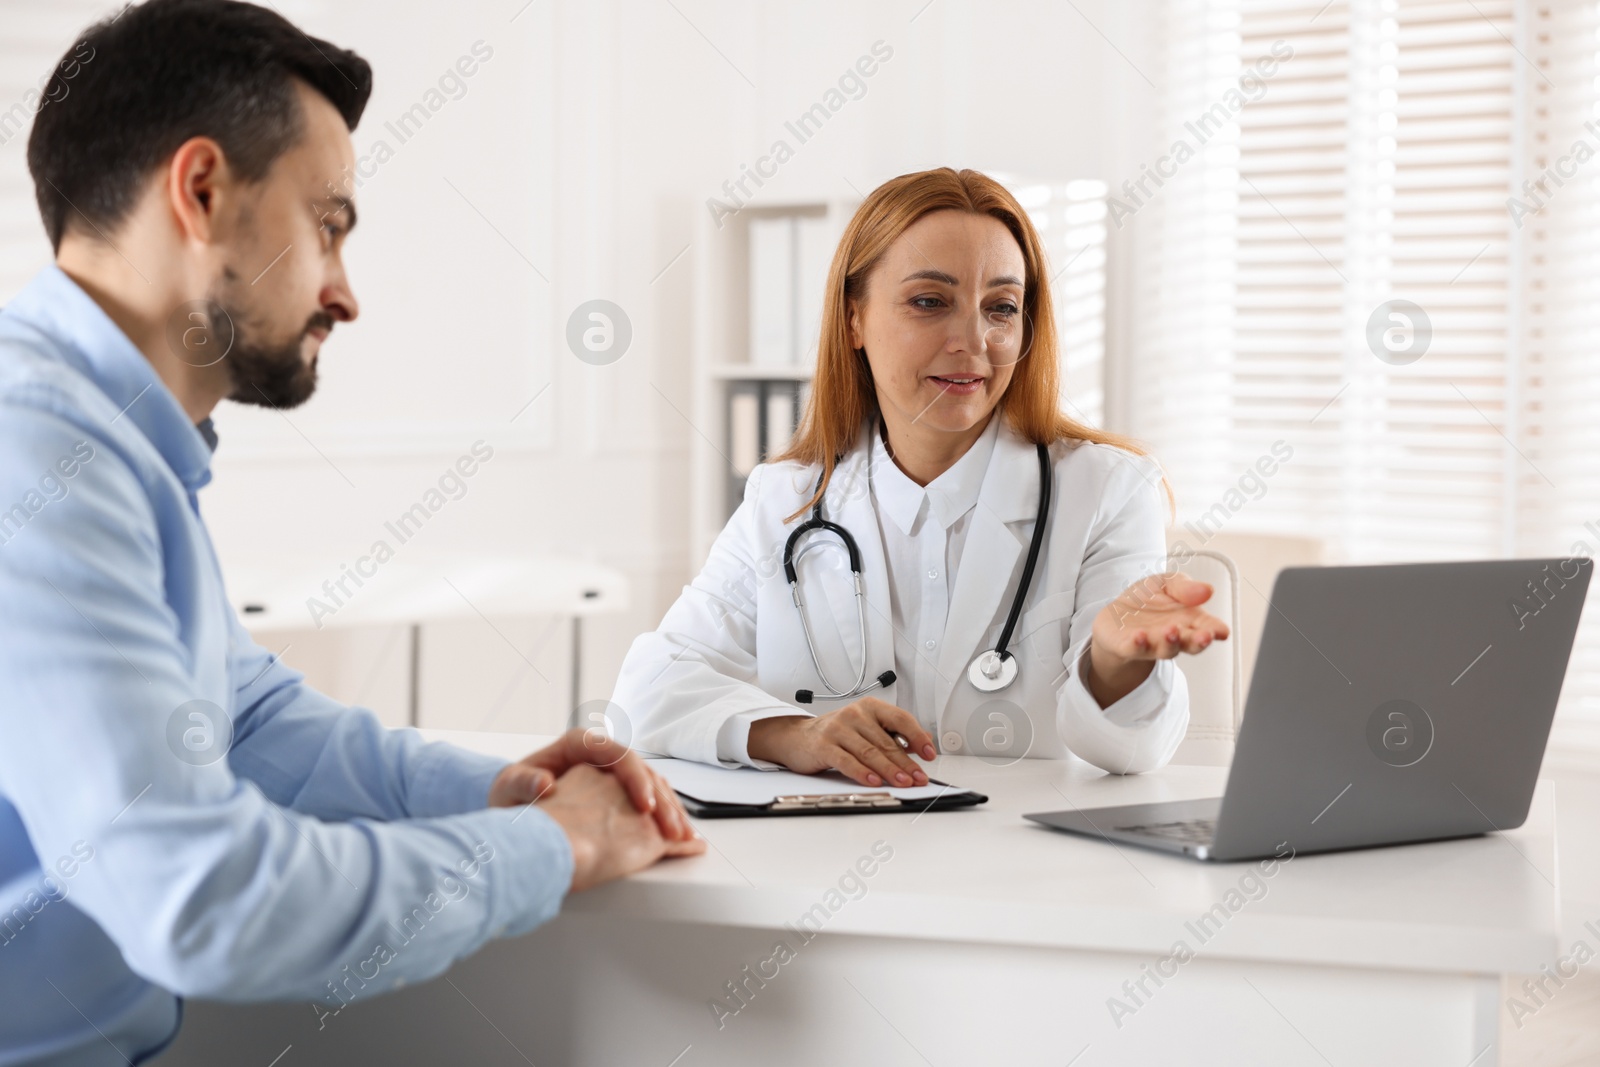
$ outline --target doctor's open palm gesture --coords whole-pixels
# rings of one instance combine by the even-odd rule
[[[1212,595],[1212,586],[1176,572],[1152,575],[1137,581],[1099,612],[1093,624],[1090,651],[1091,673],[1086,680],[1093,695],[1105,705],[1125,695],[1147,677],[1157,659],[1173,658],[1181,652],[1200,653],[1215,640],[1228,638],[1229,626],[1200,608]]]

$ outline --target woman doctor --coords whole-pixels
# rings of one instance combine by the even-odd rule
[[[1077,423],[1058,409],[1058,353],[1046,261],[1036,231],[1010,192],[981,173],[944,168],[894,178],[868,196],[845,231],[828,276],[813,393],[789,452],[752,471],[740,506],[712,547],[707,563],[653,632],[638,637],[626,657],[613,699],[641,749],[712,763],[836,770],[867,786],[926,784],[927,774],[911,755],[973,754],[999,762],[1074,754],[1112,773],[1136,773],[1164,765],[1183,737],[1188,720],[1187,689],[1173,658],[1229,636],[1227,626],[1201,609],[1212,588],[1165,569],[1165,484],[1157,464],[1125,438]]]

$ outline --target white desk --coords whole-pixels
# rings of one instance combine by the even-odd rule
[[[1552,790],[1542,785],[1526,826],[1508,834],[1416,846],[1294,858],[1260,881],[1266,890],[1229,912],[1224,897],[1257,867],[1211,864],[1059,834],[1023,821],[1023,812],[1220,794],[1224,768],[1174,766],[1151,775],[1115,778],[1078,763],[1032,761],[998,769],[971,757],[944,757],[936,774],[991,795],[989,805],[959,812],[698,822],[713,847],[703,858],[664,864],[629,880],[572,898],[559,921],[509,947],[507,982],[533,982],[525,997],[485,994],[516,1009],[534,1063],[667,1063],[687,1045],[682,1065],[753,1063],[1062,1064],[1158,1063],[1389,1064],[1485,1067],[1498,1061],[1499,974],[1534,970],[1556,953],[1559,932]],[[786,930],[879,840],[894,850],[858,899],[843,903],[808,944]],[[517,736],[431,733],[484,751],[523,755],[535,741]],[[781,935],[796,952],[762,988],[741,969],[766,962]],[[719,1020],[710,1005],[731,982],[747,981],[748,1006]],[[1194,954],[1158,986],[1145,974],[1181,940]],[[1225,912],[1196,935],[1194,923],[1221,901]],[[1143,978],[1146,992],[1134,999],[1122,985]],[[1111,997],[1133,1010],[1113,1019]]]
[[[415,675],[423,623],[459,619],[522,617],[545,614],[570,616],[572,628],[571,684],[575,702],[581,692],[581,623],[586,616],[623,610],[628,605],[629,585],[621,571],[597,563],[537,554],[428,554],[400,547],[393,559],[381,564],[362,564],[371,575],[357,575],[360,584],[344,570],[332,571],[323,563],[280,561],[267,565],[228,567],[225,574],[230,600],[252,634],[365,626],[406,625],[411,633],[410,723],[417,724],[418,685]],[[344,578],[343,587],[324,588]],[[314,615],[311,598],[321,602]]]

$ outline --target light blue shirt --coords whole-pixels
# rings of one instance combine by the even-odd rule
[[[137,1064],[175,1035],[183,996],[307,1001],[330,1027],[343,1003],[436,975],[495,936],[524,933],[556,914],[572,879],[572,855],[563,830],[539,808],[484,809],[489,785],[505,762],[383,728],[372,713],[327,699],[251,639],[232,612],[195,494],[210,481],[210,427],[196,428],[141,353],[82,289],[52,265],[0,312],[0,1063]]]

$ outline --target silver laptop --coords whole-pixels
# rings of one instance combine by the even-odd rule
[[[1202,860],[1231,861],[1282,855],[1286,846],[1301,854],[1469,836],[1521,826],[1527,815],[1593,567],[1592,559],[1578,557],[1395,565],[1288,568],[1275,581],[1231,769],[1222,798],[1038,813],[1025,818],[1059,830],[1180,853]]]

